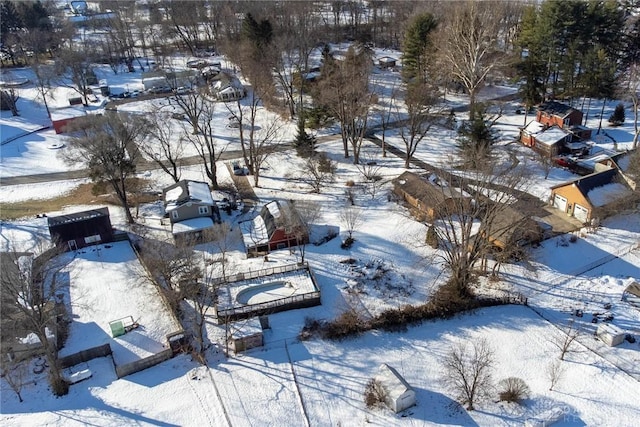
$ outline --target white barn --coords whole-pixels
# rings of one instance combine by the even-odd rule
[[[375,378],[381,385],[385,392],[385,402],[388,407],[396,413],[400,412],[412,406],[416,405],[416,397],[415,392],[399,373],[393,368],[386,364],[382,364]]]

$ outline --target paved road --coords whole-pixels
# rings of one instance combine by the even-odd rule
[[[87,169],[78,170],[39,174],[0,178],[0,185],[13,185],[39,183],[86,178],[90,175]],[[153,161],[144,160],[137,163],[136,170],[139,172],[160,169],[159,165]],[[242,158],[241,150],[230,150],[223,153],[220,158],[222,161]],[[181,166],[187,166],[203,163],[199,156],[192,156],[181,159]],[[518,93],[507,95],[493,99],[492,101],[510,101],[518,98]],[[329,135],[316,138],[318,143],[333,140],[340,135]],[[402,125],[405,121],[396,121],[388,124],[387,129],[391,129]],[[278,151],[284,151],[292,148],[291,144],[282,144],[277,146]],[[468,110],[468,104],[452,108],[456,112],[463,112]],[[403,157],[400,150],[394,151],[388,150],[399,157]],[[380,130],[374,126],[369,132],[370,135]],[[120,103],[131,101],[139,101],[140,98],[129,100],[121,100]]]

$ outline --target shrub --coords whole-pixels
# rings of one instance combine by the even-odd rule
[[[375,379],[371,379],[367,384],[365,388],[364,395],[364,401],[367,408],[371,409],[380,407],[384,405],[386,393],[385,393],[384,389],[379,381]]]
[[[514,377],[510,377],[500,381],[498,385],[499,393],[499,400],[502,401],[519,403],[530,395],[530,390],[525,381],[520,378]]]
[[[305,317],[305,323],[301,331],[297,337],[302,341],[304,341],[309,339],[321,330],[323,326],[322,322],[316,319],[309,317]]]
[[[438,237],[433,225],[432,225],[428,227],[425,240],[425,243],[432,247],[432,248],[437,249],[438,247]]]
[[[337,168],[336,163],[329,158],[325,153],[320,153],[317,155],[318,163],[318,171],[320,172],[334,174]]]
[[[351,336],[357,335],[367,329],[366,326],[358,314],[355,311],[351,310],[343,313],[335,320],[326,324],[324,328],[324,337],[331,340],[341,340]]]

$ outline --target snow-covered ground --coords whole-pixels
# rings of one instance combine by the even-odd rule
[[[153,425],[379,425],[522,425],[525,420],[557,407],[564,411],[563,426],[600,425],[633,426],[640,416],[637,398],[640,392],[640,347],[637,342],[610,348],[593,338],[593,312],[604,312],[608,302],[614,323],[637,338],[640,334],[640,312],[620,301],[621,292],[631,280],[640,280],[640,213],[625,213],[607,220],[595,233],[579,232],[574,244],[566,236],[547,241],[532,251],[529,263],[502,266],[499,282],[480,281],[485,292],[516,291],[528,297],[530,307],[509,306],[486,309],[444,321],[428,322],[400,334],[374,331],[344,342],[297,341],[306,317],[330,320],[350,307],[367,317],[388,308],[422,303],[447,276],[438,252],[424,244],[426,226],[411,219],[406,209],[387,199],[392,179],[404,171],[404,161],[393,156],[381,157],[378,147],[366,141],[362,157],[373,160],[381,179],[376,186],[364,183],[361,172],[343,156],[341,140],[329,138],[318,147],[337,163],[336,181],[323,186],[321,194],[313,194],[302,173],[304,162],[291,151],[272,154],[264,164],[256,194],[264,203],[274,199],[315,200],[323,206],[317,225],[341,226],[341,236],[318,246],[308,245],[305,256],[318,282],[322,298],[321,306],[269,315],[271,329],[265,332],[265,347],[227,358],[222,355],[224,328],[212,321],[207,328],[208,339],[214,344],[208,353],[209,367],[199,366],[183,355],[139,373],[117,380],[109,358],[95,359],[72,370],[91,368],[94,377],[72,386],[69,396],[52,398],[41,375],[22,389],[25,402],[20,404],[3,380],[0,421],[5,425]],[[477,405],[477,411],[467,412],[454,402],[455,396],[448,388],[439,361],[451,344],[485,337],[496,353],[495,380],[515,375],[525,380],[533,392],[522,406],[487,401]],[[537,157],[527,148],[513,141],[525,117],[514,113],[518,104],[510,102],[498,124],[502,133],[495,151],[499,160],[510,163],[515,156],[529,175],[527,191],[546,201],[552,186],[577,176],[563,169],[552,168],[547,179]],[[58,157],[48,145],[65,140],[44,130],[2,145],[0,178],[69,169]],[[418,405],[398,417],[385,410],[366,410],[363,400],[364,386],[383,362],[395,367],[417,391]],[[47,239],[46,217],[0,223],[1,248],[32,250],[38,237]],[[563,380],[551,391],[545,373],[550,361],[560,356],[552,341],[571,318],[583,332],[577,350],[566,357]],[[455,155],[455,133],[435,126],[417,152],[415,157],[438,166],[448,166]],[[277,251],[264,258],[247,259],[240,249],[229,252],[228,274],[290,264],[300,261],[300,252]],[[0,187],[0,196],[5,203],[64,194],[81,181]],[[41,125],[42,106],[27,103],[28,91],[24,88],[20,119],[1,113],[2,141],[16,128],[25,133]],[[362,224],[354,232],[355,244],[347,251],[339,246],[345,234],[341,213],[348,202],[347,188],[362,211]],[[605,129],[610,138],[596,138],[594,144],[605,149],[629,149],[633,128],[629,120],[621,128]],[[139,222],[151,233],[167,233],[158,219],[163,210],[158,203],[141,206]],[[107,68],[98,71],[116,91],[136,88],[139,72],[111,75]],[[377,73],[375,82],[383,88],[382,98],[387,102],[400,75],[390,70]],[[217,139],[236,144],[226,113],[221,104]],[[173,181],[157,169],[144,174],[157,191]],[[183,168],[183,178],[207,181],[200,165]],[[110,207],[111,220],[116,228],[128,229],[120,207]],[[489,98],[514,92],[514,88],[493,86],[483,95]],[[111,277],[123,277],[125,264],[108,264]],[[396,131],[387,131],[386,142],[403,148]],[[219,180],[226,185],[232,183],[225,165],[220,163]],[[446,94],[452,106],[465,104],[464,95]],[[214,248],[201,244],[198,250],[215,258]],[[228,220],[248,219],[254,212],[242,215],[234,211]],[[138,112],[149,106],[134,102],[126,107]],[[72,262],[84,270],[89,260],[80,257]],[[607,102],[604,117],[608,117],[617,102]],[[582,319],[571,315],[573,308],[585,311]],[[597,129],[599,119],[591,117],[587,125]],[[97,257],[91,263],[98,279]],[[601,110],[594,100],[591,111]]]
[[[70,316],[72,320],[69,329],[69,336],[59,354],[62,357],[105,344],[109,343],[113,352],[114,362],[118,365],[126,364],[158,353],[168,348],[167,335],[180,331],[181,327],[170,311],[163,304],[153,283],[148,279],[129,242],[124,241],[87,247],[75,252],[64,253],[65,267],[59,274],[69,278],[69,293],[64,300],[70,304]],[[136,322],[139,326],[130,332],[113,339],[110,322],[125,318],[125,325]]]

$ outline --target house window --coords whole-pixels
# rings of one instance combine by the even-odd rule
[[[209,207],[207,206],[200,206],[198,210],[200,215],[205,215],[209,213]]]
[[[174,210],[174,211],[171,212],[171,217],[174,219],[178,219],[179,217],[178,212]]]
[[[98,233],[97,235],[88,236],[84,238],[86,244],[96,243],[101,241],[101,237]]]

